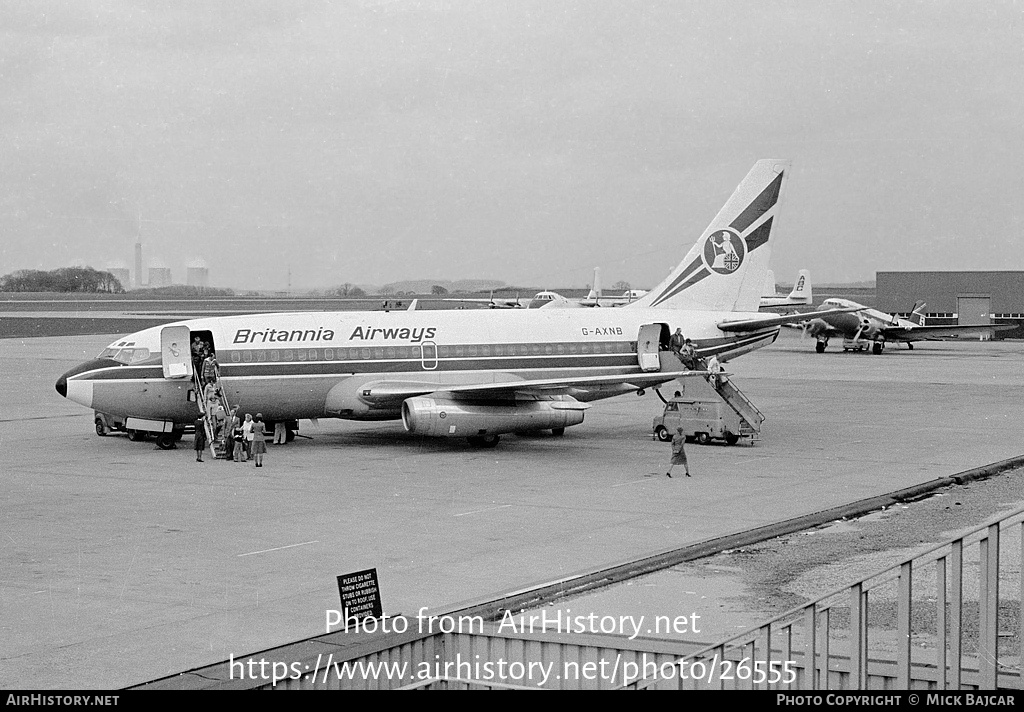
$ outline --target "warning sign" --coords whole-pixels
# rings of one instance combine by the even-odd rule
[[[381,618],[383,613],[376,568],[337,576],[342,610],[347,618],[359,618],[366,617]]]

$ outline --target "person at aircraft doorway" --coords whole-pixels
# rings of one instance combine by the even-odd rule
[[[681,464],[684,467],[685,477],[691,477],[688,468],[687,458],[684,447],[686,438],[682,427],[678,427],[676,433],[672,439],[672,452],[669,469],[666,474],[669,478],[673,477],[671,473],[674,466]]]
[[[681,360],[683,359],[682,352],[686,340],[681,331],[681,328],[677,328],[675,332],[670,339],[670,350]]]
[[[203,362],[201,377],[204,384],[208,385],[216,382],[217,368],[217,363],[214,355],[210,353]]]
[[[685,338],[680,357],[681,360],[688,370],[692,370],[696,368],[696,352],[691,340],[690,338]]]

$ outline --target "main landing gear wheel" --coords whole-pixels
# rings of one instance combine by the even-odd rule
[[[500,439],[498,435],[484,435],[482,436],[472,436],[467,439],[471,446],[479,448],[492,448],[496,446]]]
[[[880,355],[883,350],[883,344],[880,342],[875,342],[872,347],[872,353],[875,355]]]
[[[176,438],[174,433],[162,433],[157,438],[156,443],[159,448],[163,450],[167,450],[174,449],[175,447]]]
[[[564,436],[565,432],[565,427],[560,427],[558,428],[553,428],[551,432],[553,436],[558,437]]]
[[[294,441],[296,436],[295,430],[287,429],[286,432],[286,442],[289,443]]]
[[[107,431],[102,421],[98,417],[95,421],[96,434],[101,437],[107,435]]]
[[[694,435],[694,439],[698,444],[705,445],[709,443],[711,439],[710,435],[705,432],[699,432]]]
[[[823,342],[817,342],[815,348],[816,352],[819,353],[824,353],[826,348],[826,344]]]
[[[655,433],[658,440],[662,442],[667,442],[671,440],[672,436],[666,428],[659,426]]]
[[[128,439],[133,442],[140,442],[146,440],[146,435],[144,431],[131,429],[127,431]]]

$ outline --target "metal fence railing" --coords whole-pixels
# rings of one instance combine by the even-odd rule
[[[680,659],[661,670],[648,670],[644,677],[624,686],[633,689],[955,689],[1020,688],[1020,660],[1024,629],[1024,567],[1020,566],[1024,549],[1024,513],[1024,509],[1000,516],[950,541],[783,614],[766,623]]]

